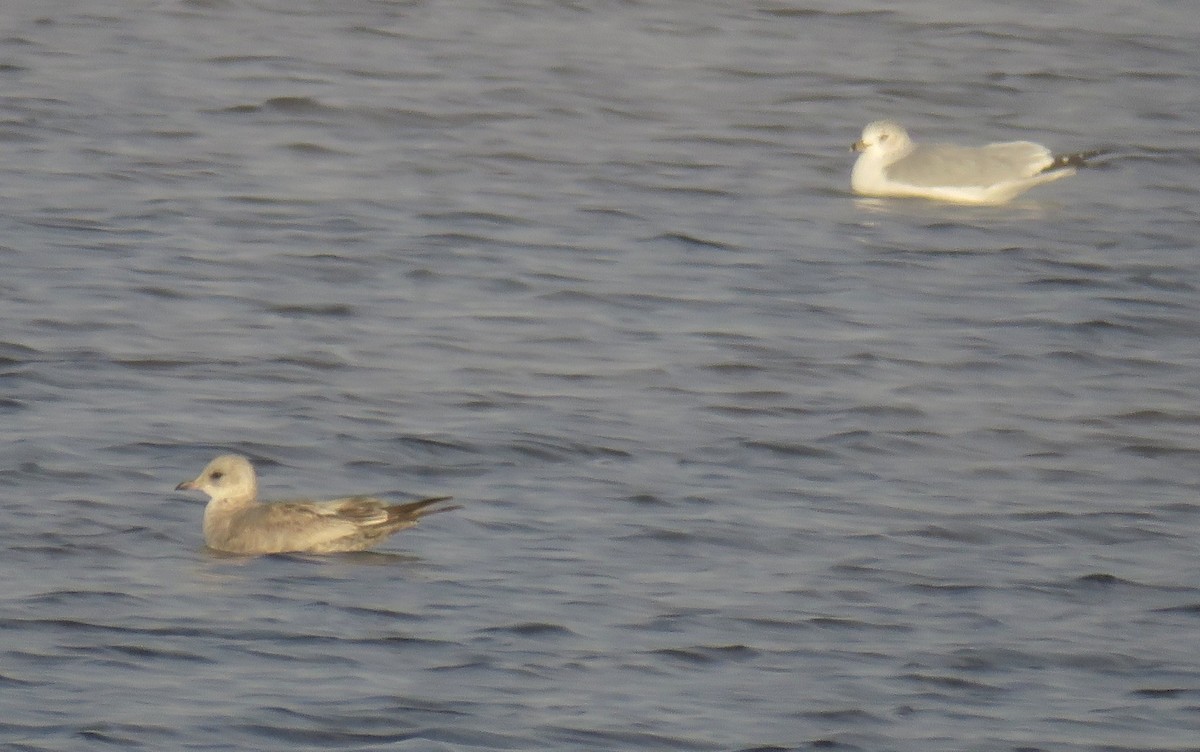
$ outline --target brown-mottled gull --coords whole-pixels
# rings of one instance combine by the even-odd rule
[[[206,545],[216,550],[240,554],[267,554],[291,552],[327,553],[365,550],[399,531],[414,526],[425,515],[459,508],[455,506],[432,506],[451,497],[429,498],[404,504],[390,505],[378,498],[359,496],[324,501],[292,500],[267,503],[258,501],[256,476],[253,466],[244,456],[224,455],[213,459],[196,479],[179,484],[175,489],[202,491],[211,497],[205,510],[203,527]]]
[[[1073,175],[1086,160],[1103,152],[1095,151],[1055,156],[1043,145],[1025,141],[996,143],[980,147],[915,144],[901,125],[887,120],[870,123],[852,148],[860,154],[852,170],[851,189],[859,195],[883,197],[916,197],[965,204],[1003,204],[1032,187]]]

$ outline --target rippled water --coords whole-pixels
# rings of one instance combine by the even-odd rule
[[[1199,18],[1187,3],[845,4],[662,2],[92,2],[14,2],[0,12],[0,261],[0,414],[8,436],[0,467],[5,583],[0,614],[0,741],[11,750],[123,749],[1196,750],[1199,726],[1200,261],[1197,256],[1200,93]],[[225,450],[253,457],[266,494],[453,494],[465,509],[433,518],[373,553],[328,557],[221,558],[202,547],[199,502],[170,490]],[[887,115],[926,140],[1032,139],[1062,150],[1116,147],[1110,167],[1034,190],[1008,207],[979,209],[850,197],[848,145],[866,122]]]

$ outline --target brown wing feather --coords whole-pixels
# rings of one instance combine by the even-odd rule
[[[385,523],[388,519],[385,503],[380,499],[367,496],[356,496],[325,503],[321,505],[333,515],[356,525],[373,525]]]
[[[413,502],[386,507],[388,523],[407,522],[415,522],[421,518],[430,514],[449,511],[461,508],[457,505],[451,505],[435,508],[429,508],[432,504],[452,500],[451,496],[428,498]]]

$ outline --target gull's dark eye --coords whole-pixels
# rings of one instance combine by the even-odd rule
[[[884,133],[886,134],[880,134],[879,139],[880,142],[886,141],[888,138],[888,134]]]
[[[210,475],[210,479],[214,481],[219,481],[225,474],[221,471],[213,471]]]

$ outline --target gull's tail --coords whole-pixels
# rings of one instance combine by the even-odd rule
[[[1053,161],[1040,171],[1043,173],[1066,168],[1082,168],[1100,166],[1088,161],[1094,158],[1111,153],[1110,149],[1099,149],[1089,151],[1053,156]]]

